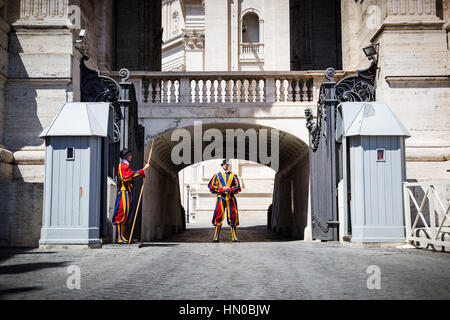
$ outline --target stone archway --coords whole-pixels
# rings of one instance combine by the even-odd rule
[[[305,226],[307,226],[309,189],[309,146],[299,137],[291,133],[273,127],[247,122],[215,122],[203,123],[200,130],[194,125],[174,128],[147,139],[146,144],[146,152],[147,156],[153,141],[152,168],[147,179],[143,199],[142,228],[142,241],[148,241],[164,239],[181,231],[184,217],[179,190],[178,172],[188,166],[206,159],[195,157],[195,150],[205,151],[211,142],[201,140],[201,145],[195,143],[195,134],[203,136],[210,130],[222,133],[224,137],[232,130],[240,130],[245,133],[256,132],[258,139],[258,147],[267,148],[262,153],[258,150],[258,157],[255,162],[269,166],[274,164],[264,162],[269,158],[278,161],[273,200],[273,210],[272,229],[284,235],[298,239],[303,239]],[[173,161],[173,150],[180,144],[180,140],[173,141],[172,137],[181,133],[190,136],[191,142],[190,149],[191,163],[179,163]],[[249,160],[252,155],[250,143],[251,139],[248,137],[244,139],[245,153],[238,153],[238,139],[234,139],[234,147],[230,148],[224,138],[222,150],[224,154],[215,157],[220,158],[232,151],[234,159]],[[264,140],[264,132],[268,133],[268,139]],[[278,139],[278,150],[274,147]],[[276,154],[272,158],[272,150]],[[264,160],[264,152],[268,158]]]

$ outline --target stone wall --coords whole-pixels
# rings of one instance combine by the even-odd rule
[[[376,30],[381,25],[383,12],[382,13],[381,1],[373,0],[367,0],[362,2],[358,1],[353,1],[341,0],[342,30],[342,58],[343,70],[350,71],[355,71],[359,69],[364,69],[370,65],[362,49],[370,44],[371,38]]]
[[[308,235],[305,234],[305,229],[308,225],[309,187],[309,156],[307,155],[290,168],[278,173],[275,179],[275,184],[273,202],[271,229],[282,235],[296,239],[305,239]]]
[[[38,4],[32,0],[13,1],[8,9],[8,21],[11,25],[11,31],[9,35],[9,55],[8,76],[5,87],[3,119],[2,144],[14,153],[12,174],[2,185],[3,203],[7,203],[6,209],[1,212],[2,220],[7,222],[3,227],[0,245],[21,246],[37,246],[39,238],[42,217],[44,156],[43,141],[37,138],[43,128],[53,117],[63,103],[67,101],[71,91],[72,47],[72,33],[65,27],[67,14],[67,1],[52,1]]]
[[[1,12],[0,13],[0,181],[8,181],[12,179],[13,169],[12,163],[13,161],[13,154],[3,146],[3,135],[4,113],[4,92],[8,74],[8,48],[10,27],[6,19],[6,10],[5,3],[0,3]]]
[[[450,179],[450,108],[450,79],[448,31],[449,31],[449,0],[424,0],[410,1],[388,0],[372,0],[361,2],[341,0],[342,14],[343,60],[344,70],[350,71],[364,68],[370,65],[361,49],[371,43],[377,44],[379,52],[379,72],[377,78],[377,100],[388,104],[413,135],[406,143],[407,169],[408,180]],[[447,191],[446,200],[450,200]]]
[[[0,193],[0,200],[4,205],[0,214],[0,218],[2,222],[0,225],[0,247],[4,246],[27,247],[34,247],[38,246],[42,221],[43,183],[30,183],[13,180],[8,182],[2,182],[2,189]]]
[[[108,68],[111,63],[111,43],[105,33],[111,30],[100,26],[107,24],[112,10],[103,10],[112,2],[105,0],[100,1],[88,0],[77,1],[59,0],[42,1],[28,0],[9,2],[7,19],[12,28],[9,34],[9,53],[5,53],[5,35],[9,26],[0,19],[0,92],[4,82],[4,106],[0,98],[0,113],[3,117],[0,121],[0,143],[13,152],[14,156],[6,150],[0,149],[1,159],[6,160],[0,163],[2,203],[7,203],[7,208],[0,213],[1,220],[6,222],[0,230],[0,245],[17,246],[38,246],[42,216],[44,169],[44,142],[38,136],[64,103],[79,99],[79,59],[81,55],[74,45],[79,31],[68,27],[69,5],[78,5],[81,9],[81,28],[88,30],[85,44],[90,56],[90,66],[96,68],[100,66]],[[4,65],[9,59],[9,65]]]
[[[151,178],[145,180],[145,186],[143,198],[142,223],[142,229],[141,233],[142,241],[148,241],[161,240],[173,235],[182,231],[184,217],[182,210],[178,177],[177,175],[167,171],[157,163],[152,160],[152,167],[148,173]]]
[[[380,57],[377,96],[378,100],[389,104],[399,118],[412,133],[412,137],[406,141],[407,171],[408,179],[450,179],[450,108],[450,79],[448,62],[449,48],[447,44],[447,33],[444,18],[443,12],[439,13],[436,4],[441,1],[418,0],[415,7],[410,1],[400,4],[396,1],[390,0],[384,3],[383,13],[386,17],[371,39],[372,42],[379,44]],[[441,4],[448,10],[449,1],[444,0]]]

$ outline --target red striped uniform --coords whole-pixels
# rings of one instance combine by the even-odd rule
[[[229,172],[220,172],[214,175],[208,185],[208,186],[212,194],[217,194],[217,200],[213,216],[212,223],[216,228],[214,240],[218,240],[221,226],[225,217],[225,210],[227,213],[227,221],[232,231],[232,237],[233,241],[237,241],[236,231],[236,227],[239,226],[239,218],[237,202],[235,196],[237,194],[242,191],[238,176],[228,171]],[[230,187],[230,192],[224,192],[225,187]]]
[[[125,230],[125,224],[128,224],[131,218],[132,213],[131,209],[132,203],[132,181],[137,178],[145,176],[144,170],[134,171],[130,168],[128,161],[124,161],[119,164],[118,174],[120,185],[120,190],[118,191],[114,213],[112,220],[113,224],[117,227],[118,243],[124,243],[128,241],[124,236]]]

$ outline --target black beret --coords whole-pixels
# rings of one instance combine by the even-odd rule
[[[125,149],[124,149],[120,152],[120,156],[122,159],[126,159],[128,156],[132,154],[132,151],[127,149],[126,147]]]

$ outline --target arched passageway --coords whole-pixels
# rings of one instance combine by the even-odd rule
[[[229,158],[233,159],[250,160],[273,168],[276,172],[274,187],[271,229],[285,236],[300,239],[304,238],[304,230],[307,224],[308,208],[309,173],[309,147],[304,141],[290,133],[253,123],[230,123],[211,123],[181,128],[173,129],[147,141],[146,148],[147,156],[153,142],[152,168],[146,183],[143,199],[142,224],[141,235],[143,241],[161,240],[183,231],[185,224],[185,215],[182,205],[179,185],[178,174],[181,170],[191,165],[205,160]]]

